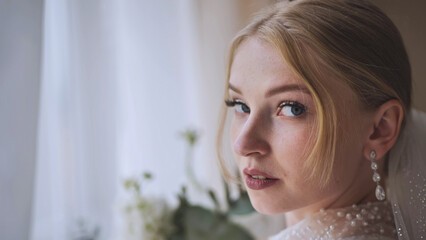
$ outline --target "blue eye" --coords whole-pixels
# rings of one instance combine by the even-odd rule
[[[306,107],[303,105],[297,102],[285,102],[280,105],[281,110],[280,111],[280,116],[281,114],[288,117],[296,117],[301,115],[306,111]]]
[[[225,103],[228,107],[235,107],[235,111],[239,113],[250,113],[250,109],[247,105],[242,102],[238,100],[232,100],[230,101],[226,100]]]
[[[238,104],[237,102],[235,108],[238,113],[250,113],[250,108],[246,105],[243,103],[238,102]]]

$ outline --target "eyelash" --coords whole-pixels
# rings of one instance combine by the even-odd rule
[[[227,107],[234,107],[236,104],[241,103],[239,101],[235,100],[225,100],[225,103]]]
[[[250,111],[250,109],[246,104],[239,100],[225,100],[225,103],[227,107],[232,107],[239,106],[243,107],[244,106],[248,108],[249,110],[248,114]]]
[[[305,113],[307,109],[306,106],[296,101],[285,101],[279,105],[280,111],[278,112],[281,112],[285,109],[283,108],[288,106],[292,108],[291,111],[293,115],[297,115],[293,117],[298,117]],[[297,114],[293,113],[293,109],[296,107],[299,108],[302,112],[299,114]]]
[[[278,108],[277,114],[281,113],[284,109],[286,107],[291,107],[292,109],[295,107],[297,107],[301,109],[302,111],[301,113],[297,115],[292,112],[295,116],[291,116],[294,117],[298,117],[304,113],[305,113],[307,109],[306,106],[296,101],[284,101],[278,105],[279,110]],[[250,108],[243,102],[239,100],[225,100],[225,103],[227,107],[234,107],[239,105],[247,107],[249,110]],[[250,110],[249,111],[249,112],[242,112],[245,113],[250,113]]]

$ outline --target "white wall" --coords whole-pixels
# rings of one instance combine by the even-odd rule
[[[36,153],[36,137],[38,104],[40,76],[41,29],[42,19],[43,0],[23,0],[19,1],[4,0],[0,2],[0,239],[12,240],[17,239],[27,239],[30,223],[31,204],[33,188],[34,164]]]
[[[416,108],[426,112],[426,69],[424,66],[424,60],[426,57],[426,14],[423,13],[426,11],[426,1],[422,0],[412,0],[408,1],[392,0],[373,0],[373,2],[387,14],[398,28],[401,34],[408,53],[412,69],[413,87],[413,106]]]

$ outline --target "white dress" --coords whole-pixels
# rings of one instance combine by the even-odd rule
[[[377,202],[360,205],[355,205],[346,208],[323,210],[308,217],[295,225],[285,229],[276,235],[269,238],[269,240],[285,240],[289,239],[293,240],[304,239],[304,240],[311,239],[321,239],[368,240],[391,240],[398,239],[392,212],[392,208],[389,202]]]

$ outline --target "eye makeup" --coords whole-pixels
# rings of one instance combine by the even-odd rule
[[[225,103],[227,107],[235,107],[237,112],[240,113],[250,113],[250,108],[244,103],[240,100],[225,100]]]
[[[285,101],[281,103],[278,108],[278,115],[282,115],[281,114],[288,117],[297,117],[301,115],[306,112],[307,109],[306,106],[296,101]]]

